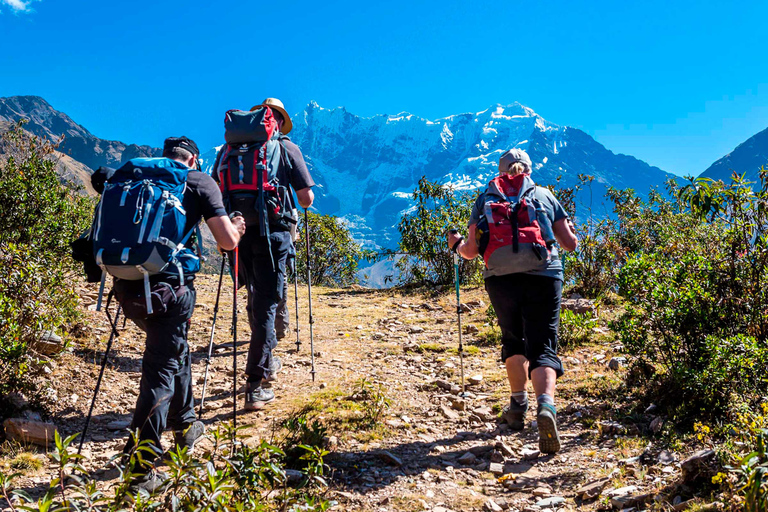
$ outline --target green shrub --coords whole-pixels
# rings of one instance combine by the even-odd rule
[[[591,314],[581,314],[568,310],[562,310],[560,316],[560,325],[558,333],[558,338],[559,346],[564,349],[573,348],[584,345],[590,341],[593,333],[593,329],[597,324],[597,319]]]
[[[168,466],[169,486],[151,498],[128,490],[135,470],[142,459],[142,453],[147,451],[146,441],[138,444],[131,454],[130,459],[117,484],[107,492],[99,490],[95,482],[82,467],[81,458],[70,447],[76,435],[61,439],[56,431],[56,449],[49,455],[58,467],[58,476],[51,481],[47,490],[36,502],[25,493],[13,490],[13,480],[19,475],[6,475],[0,472],[0,491],[8,502],[15,496],[19,501],[15,506],[17,510],[73,512],[83,510],[102,512],[121,510],[189,510],[231,512],[248,510],[258,512],[278,510],[293,511],[326,511],[336,503],[323,499],[322,495],[327,486],[325,479],[323,457],[328,453],[321,449],[309,446],[304,447],[305,466],[301,471],[301,478],[289,487],[283,451],[264,441],[253,447],[241,442],[234,442],[235,434],[228,425],[212,432],[215,448],[198,459],[192,458],[186,448],[170,452]]]
[[[19,389],[23,384],[28,365],[27,354],[30,345],[43,331],[69,327],[78,317],[77,298],[69,281],[76,268],[69,255],[69,243],[88,227],[91,216],[92,205],[90,201],[62,183],[55,171],[54,146],[46,140],[26,134],[19,123],[1,137],[0,152],[6,158],[0,165],[0,397]]]
[[[626,301],[626,312],[613,324],[620,338],[629,352],[637,356],[637,364],[651,370],[650,380],[645,380],[645,391],[663,390],[655,399],[667,398],[672,412],[679,416],[717,417],[729,413],[732,406],[740,401],[753,401],[768,390],[765,380],[760,375],[768,358],[768,289],[765,285],[768,279],[768,183],[763,169],[761,186],[756,190],[737,177],[729,184],[698,178],[682,189],[671,185],[672,201],[653,196],[647,204],[632,194],[613,192],[621,224],[616,236],[626,253],[626,262],[618,273],[619,291]]]
[[[477,193],[457,192],[452,187],[429,181],[423,176],[412,194],[416,204],[412,211],[404,214],[398,226],[400,237],[398,253],[402,257],[396,260],[395,266],[401,273],[402,284],[428,285],[444,285],[454,283],[454,268],[453,255],[446,244],[446,230],[453,227],[467,236],[466,228]],[[482,264],[479,259],[468,261],[460,257],[460,279],[463,284],[476,284],[480,282]]]
[[[346,286],[357,282],[357,267],[360,260],[368,256],[367,252],[363,250],[360,244],[354,241],[348,228],[342,220],[330,215],[322,215],[309,212],[308,216],[310,227],[311,276],[313,285],[340,286]],[[297,261],[297,268],[300,281],[306,282],[306,229],[303,216],[299,224],[299,237],[296,243]]]

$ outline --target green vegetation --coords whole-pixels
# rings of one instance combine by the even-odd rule
[[[597,318],[590,313],[581,314],[573,312],[569,310],[562,310],[560,317],[560,324],[558,340],[560,346],[564,349],[571,349],[588,343],[592,338],[593,334],[593,330],[597,325]]]
[[[403,256],[396,260],[396,267],[401,273],[402,284],[425,285],[444,285],[453,283],[454,279],[453,255],[446,245],[446,230],[452,227],[457,229],[466,236],[466,228],[477,193],[459,192],[450,187],[422,178],[413,194],[413,198],[416,203],[413,211],[404,215],[397,227],[401,237],[398,250]],[[467,261],[460,259],[460,277],[462,284],[476,284],[480,282],[480,271],[482,264],[480,260]]]
[[[312,257],[311,266],[313,285],[339,286],[346,286],[357,282],[357,267],[360,260],[369,256],[368,252],[363,250],[361,246],[353,240],[348,228],[343,221],[331,215],[322,215],[309,212],[308,216],[310,227],[310,248]],[[299,237],[296,243],[297,261],[297,268],[300,281],[306,282],[306,230],[303,215],[299,224]]]
[[[129,487],[133,476],[132,470],[142,461],[142,454],[150,449],[143,443],[138,444],[121,474],[120,482],[108,492],[98,490],[95,481],[91,480],[81,463],[82,459],[71,447],[76,435],[63,439],[56,433],[56,450],[49,455],[58,467],[58,477],[52,480],[46,493],[35,502],[22,491],[13,491],[13,481],[18,475],[0,474],[0,491],[13,510],[56,510],[64,512],[83,510],[95,512],[130,509],[138,511],[162,510],[237,511],[243,510],[258,511],[288,510],[293,511],[326,511],[334,504],[321,497],[326,488],[323,458],[328,452],[315,445],[302,445],[304,465],[297,478],[287,474],[285,467],[285,451],[264,441],[254,447],[234,441],[235,433],[227,426],[213,431],[214,448],[200,459],[191,458],[186,449],[170,453],[168,486],[160,493],[150,498],[142,494],[132,492]]]
[[[31,366],[28,354],[31,343],[47,330],[67,330],[78,318],[76,293],[68,281],[76,266],[69,256],[69,242],[78,237],[89,225],[92,208],[90,201],[60,182],[55,170],[55,147],[49,141],[27,134],[19,123],[3,134],[0,140],[0,154],[5,160],[0,162],[0,397],[25,387],[25,375]]]
[[[670,183],[671,201],[656,195],[648,204],[627,193],[614,196],[622,228],[616,236],[626,250],[626,261],[618,273],[619,291],[626,301],[626,311],[613,325],[629,353],[636,356],[636,367],[644,369],[640,384],[656,399],[675,397],[669,408],[675,417],[705,419],[730,416],[741,403],[753,403],[768,391],[763,375],[768,356],[768,291],[764,284],[768,278],[768,183],[763,169],[761,185],[756,191],[738,177],[728,184],[700,178],[681,188]]]

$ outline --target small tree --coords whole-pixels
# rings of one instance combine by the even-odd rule
[[[90,201],[62,183],[55,170],[55,146],[48,141],[31,135],[23,130],[23,123],[18,123],[1,136],[0,151],[4,159],[0,164],[0,396],[15,390],[22,384],[27,365],[26,357],[29,344],[43,332],[70,323],[77,318],[77,296],[67,280],[76,268],[69,255],[69,243],[88,227],[91,216],[92,206]]]
[[[402,282],[409,284],[420,284],[443,285],[452,283],[454,278],[453,255],[446,244],[446,230],[453,227],[465,232],[477,192],[457,192],[451,187],[432,182],[422,177],[413,193],[413,198],[416,203],[415,207],[403,216],[397,228],[400,234],[399,251],[404,257],[397,261],[396,266],[402,273]],[[463,283],[479,283],[481,264],[479,260],[468,261],[460,259],[460,278]]]
[[[346,286],[357,282],[357,267],[360,260],[367,256],[367,252],[363,250],[360,244],[354,241],[350,232],[345,223],[340,219],[334,216],[317,214],[309,212],[308,216],[310,228],[309,233],[312,279],[312,285],[341,286]],[[306,282],[306,225],[302,216],[299,225],[299,237],[296,242],[297,262],[297,269],[300,281]]]

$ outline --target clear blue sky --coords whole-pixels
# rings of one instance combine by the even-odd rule
[[[221,142],[223,112],[230,108],[248,108],[268,95],[280,97],[293,114],[313,100],[326,107],[345,106],[350,112],[365,116],[406,111],[431,119],[468,111],[480,111],[495,103],[522,102],[553,123],[581,128],[614,151],[631,154],[671,172],[697,174],[753,134],[768,127],[768,31],[768,2],[662,1],[451,1],[250,1],[80,0],[0,0],[0,96],[38,94],[100,137],[156,145],[167,135],[187,134],[206,147]]]

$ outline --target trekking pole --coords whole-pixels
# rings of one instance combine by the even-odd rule
[[[111,349],[114,338],[118,336],[116,328],[121,310],[121,306],[119,303],[115,314],[114,320],[110,317],[109,310],[109,306],[113,296],[113,292],[110,292],[107,301],[105,312],[111,327],[111,332],[107,344],[93,396],[82,433],[77,453],[80,456],[84,442],[92,415],[97,397],[100,387],[107,362],[109,353]]]
[[[222,261],[215,304],[208,350],[205,369],[201,400],[199,408],[198,416],[202,418],[203,409],[207,385],[207,381],[209,373],[209,367],[212,355],[215,328],[217,319],[224,271],[227,259],[225,253],[222,257]]]
[[[459,264],[459,256],[458,251],[453,251],[454,272],[457,306],[458,330],[459,351],[460,361],[461,385],[462,391],[461,396],[465,395],[464,359],[463,354],[462,328],[461,321],[461,315],[462,311],[460,299],[460,287]],[[452,228],[451,233],[456,234],[459,232]]]
[[[233,443],[236,438],[237,420],[237,313],[238,315],[237,306],[238,278],[239,256],[239,247],[234,248],[234,282],[233,305],[233,322],[232,326],[233,340],[233,372],[234,376],[233,381]]]
[[[311,369],[312,381],[314,382],[316,373],[315,369],[313,341],[313,323],[311,285],[311,266],[310,249],[309,234],[308,211],[305,207],[304,212],[305,222],[306,260],[307,274],[308,296],[309,322],[310,341],[311,361]]]
[[[299,307],[298,296],[298,277],[296,260],[296,256],[294,253],[292,260],[292,271],[294,279],[295,312],[296,349],[297,354],[299,353],[301,344],[300,337],[299,316],[298,305]]]

